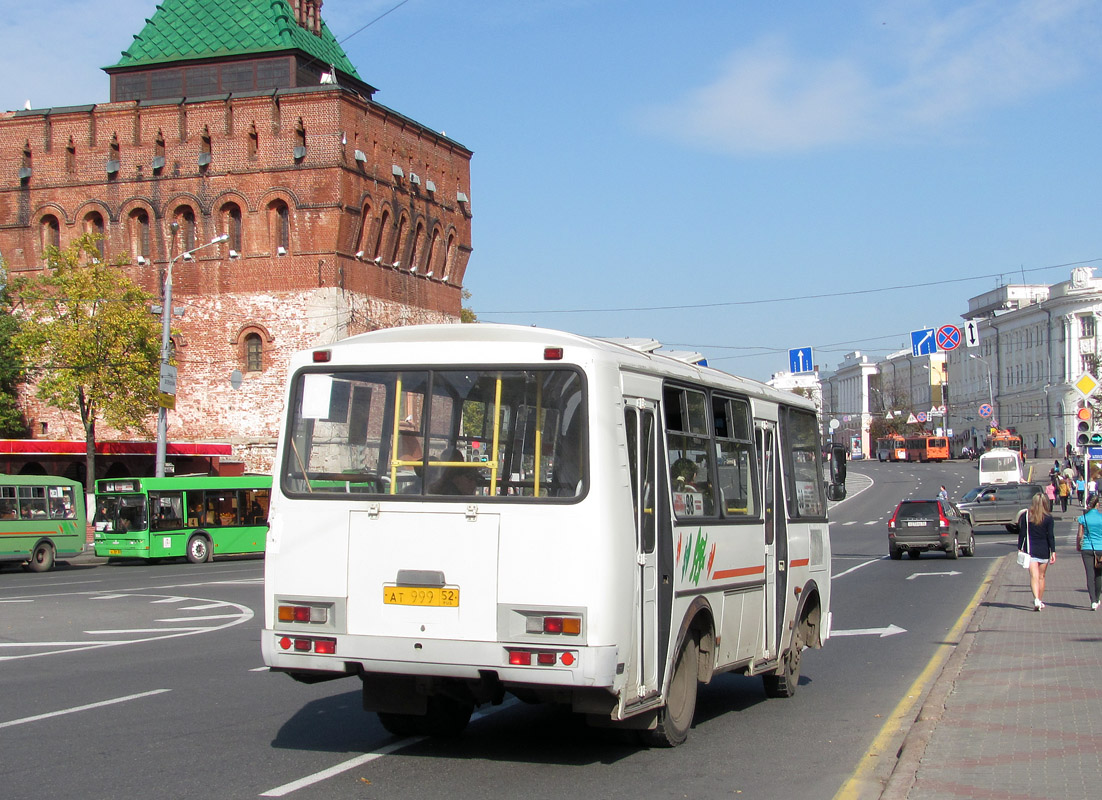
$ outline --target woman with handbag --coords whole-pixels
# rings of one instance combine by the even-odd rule
[[[1044,495],[1039,493],[1033,497],[1030,507],[1019,518],[1019,534],[1018,549],[1029,554],[1028,564],[1031,590],[1034,598],[1034,610],[1039,611],[1044,608],[1043,597],[1045,586],[1045,575],[1048,567],[1056,559],[1053,517],[1048,512]]]
[[[1077,537],[1077,548],[1081,553],[1086,575],[1091,610],[1097,610],[1102,594],[1102,513],[1098,509],[1098,497],[1089,501],[1087,511],[1077,519],[1078,526]]]

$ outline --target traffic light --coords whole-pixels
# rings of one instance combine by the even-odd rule
[[[1092,413],[1090,408],[1083,405],[1077,411],[1077,435],[1076,442],[1080,447],[1084,447],[1092,442],[1094,436],[1098,436],[1097,443],[1102,442],[1102,434],[1092,434],[1091,427]]]

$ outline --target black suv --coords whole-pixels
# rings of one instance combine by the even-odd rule
[[[959,506],[960,512],[972,527],[978,527],[1004,525],[1010,533],[1018,533],[1018,518],[1022,511],[1029,508],[1034,496],[1043,492],[1043,488],[1040,484],[1022,483],[982,485],[970,491],[963,497]]]
[[[939,550],[944,552],[948,558],[956,559],[959,553],[969,556],[975,555],[975,539],[968,521],[963,517],[957,507],[947,500],[933,499],[929,500],[905,500],[900,502],[888,524],[888,544],[890,557],[895,560],[900,559],[905,551],[913,558],[918,558],[921,552],[927,550]]]

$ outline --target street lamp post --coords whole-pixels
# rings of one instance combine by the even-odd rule
[[[172,272],[175,262],[205,248],[224,242],[229,238],[228,234],[221,234],[210,241],[179,254],[170,260],[164,277],[162,317],[162,337],[159,391],[165,394],[166,382],[170,385],[175,395],[175,376],[170,364],[172,284]],[[162,403],[158,411],[156,457],[156,477],[164,477],[167,446],[167,409]]]
[[[979,356],[974,354],[969,354],[970,358],[980,361],[985,367],[987,371],[989,394],[989,404],[992,409],[993,419],[997,421],[998,417],[995,407],[992,384],[992,374],[991,369],[986,360]]]

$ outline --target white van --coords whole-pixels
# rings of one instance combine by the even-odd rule
[[[982,454],[979,459],[979,485],[1014,483],[1024,482],[1025,478],[1022,460],[1019,452],[1006,448],[995,448]]]

